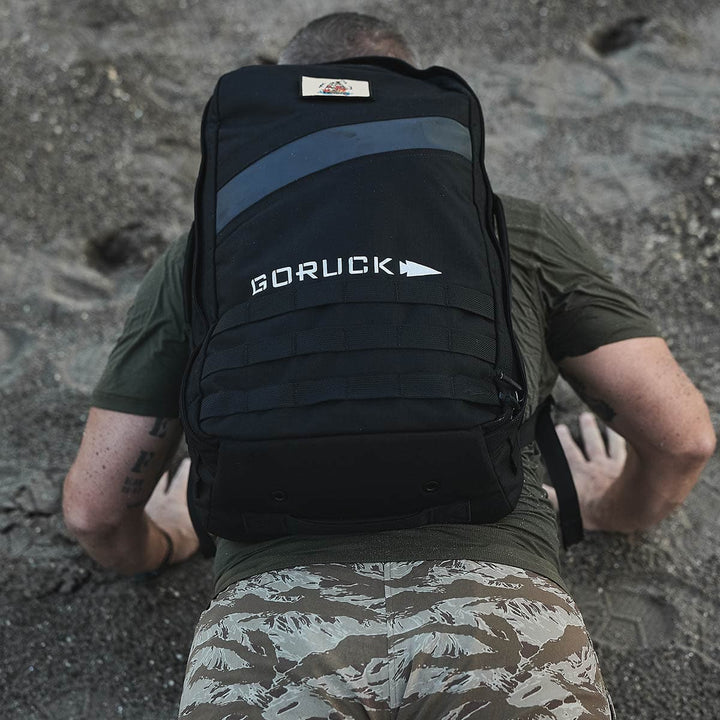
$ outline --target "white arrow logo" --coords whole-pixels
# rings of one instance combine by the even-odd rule
[[[436,270],[427,266],[411,261],[399,261],[400,273],[409,277],[425,276],[442,274],[441,271]]]

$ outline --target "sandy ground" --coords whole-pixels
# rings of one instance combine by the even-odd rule
[[[497,189],[548,202],[575,224],[604,254],[615,279],[635,292],[656,318],[681,363],[706,396],[718,428],[720,359],[718,259],[720,255],[720,83],[720,9],[714,0],[525,0],[372,2],[208,0],[4,0],[0,5],[2,243],[0,273],[0,649],[0,715],[7,719],[94,718],[170,719],[175,715],[193,623],[210,596],[211,567],[200,557],[151,583],[139,584],[98,569],[67,536],[60,515],[60,485],[77,448],[92,389],[141,275],[160,250],[188,225],[197,163],[199,114],[219,72],[274,57],[295,30],[308,20],[336,9],[358,9],[396,20],[421,50],[422,65],[445,64],[465,74],[482,97],[489,131],[488,166]],[[720,718],[720,558],[717,548],[720,468],[716,457],[684,508],[652,532],[634,538],[594,536],[565,557],[566,573],[595,639],[620,718]],[[560,388],[566,414],[580,407]]]

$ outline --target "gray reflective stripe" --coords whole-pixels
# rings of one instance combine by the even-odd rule
[[[202,401],[200,412],[200,421],[218,417],[284,408],[301,407],[324,402],[344,400],[366,400],[388,398],[442,398],[467,401],[487,405],[498,404],[498,394],[489,387],[487,380],[475,377],[427,375],[388,375],[345,378],[328,378],[261,387],[249,390],[228,391],[211,394]]]
[[[348,160],[379,153],[413,149],[431,149],[452,152],[472,160],[472,148],[469,130],[459,122],[445,117],[420,117],[370,122],[329,128],[315,132],[285,145],[263,157],[243,170],[223,186],[217,194],[216,233],[220,232],[232,219],[252,205],[276,190],[310,174]]]

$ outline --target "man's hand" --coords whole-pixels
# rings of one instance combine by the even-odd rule
[[[603,451],[599,434],[592,421],[583,420],[581,426],[588,459],[583,458],[574,443],[563,443],[578,485],[582,513],[588,528],[626,533],[651,528],[681,505],[697,481],[703,468],[715,449],[715,436],[707,407],[701,395],[673,358],[666,343],[660,338],[647,337],[624,340],[601,346],[585,355],[564,358],[559,364],[562,374],[584,400],[607,424],[627,441],[625,461],[619,473],[618,444],[611,434],[611,449]]]
[[[562,424],[556,426],[557,433],[572,473],[578,497],[584,528],[589,531],[607,529],[607,521],[603,518],[611,508],[606,507],[610,489],[620,476],[625,466],[627,455],[626,443],[623,437],[607,427],[607,445],[603,438],[595,416],[591,413],[582,413],[579,418],[580,432],[584,450],[576,443],[567,426]],[[546,491],[557,510],[557,501],[554,489],[546,485]]]
[[[170,535],[174,546],[170,563],[177,563],[186,560],[196,552],[199,546],[199,542],[190,518],[187,503],[187,489],[190,466],[190,459],[184,459],[171,479],[167,472],[161,477],[145,507],[145,511],[151,520],[159,527]]]
[[[165,480],[157,490],[157,484],[182,435],[178,418],[160,418],[115,412],[93,407],[90,411],[82,443],[64,484],[63,508],[66,525],[90,556],[102,565],[127,575],[153,571],[161,565],[167,552],[167,541],[160,529],[167,531],[173,542],[173,554],[169,562],[179,562],[192,554],[198,546],[188,515],[185,492],[188,466],[183,466],[169,488]],[[151,510],[147,513],[145,507],[149,502]]]

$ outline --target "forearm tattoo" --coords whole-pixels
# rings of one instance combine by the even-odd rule
[[[156,452],[141,448],[136,459],[122,483],[121,492],[128,497],[126,507],[131,508],[144,506],[150,494],[157,476],[153,473],[148,474],[148,469],[156,461]],[[152,437],[162,439],[166,437],[168,432],[168,418],[157,417],[148,433]],[[171,447],[157,469],[158,475],[162,472],[169,459],[173,456],[175,448]]]
[[[139,455],[131,471],[131,472],[136,473],[141,473],[145,470],[152,460],[156,453],[144,450],[141,450]]]
[[[148,478],[141,475],[139,476],[129,475],[123,480],[122,492],[128,496],[127,508],[132,508],[144,505],[147,499],[148,492],[145,489]],[[130,473],[141,473],[155,454],[147,451],[141,451],[139,456]]]
[[[167,434],[168,422],[168,418],[158,417],[149,433],[152,436],[160,438],[164,438]]]

